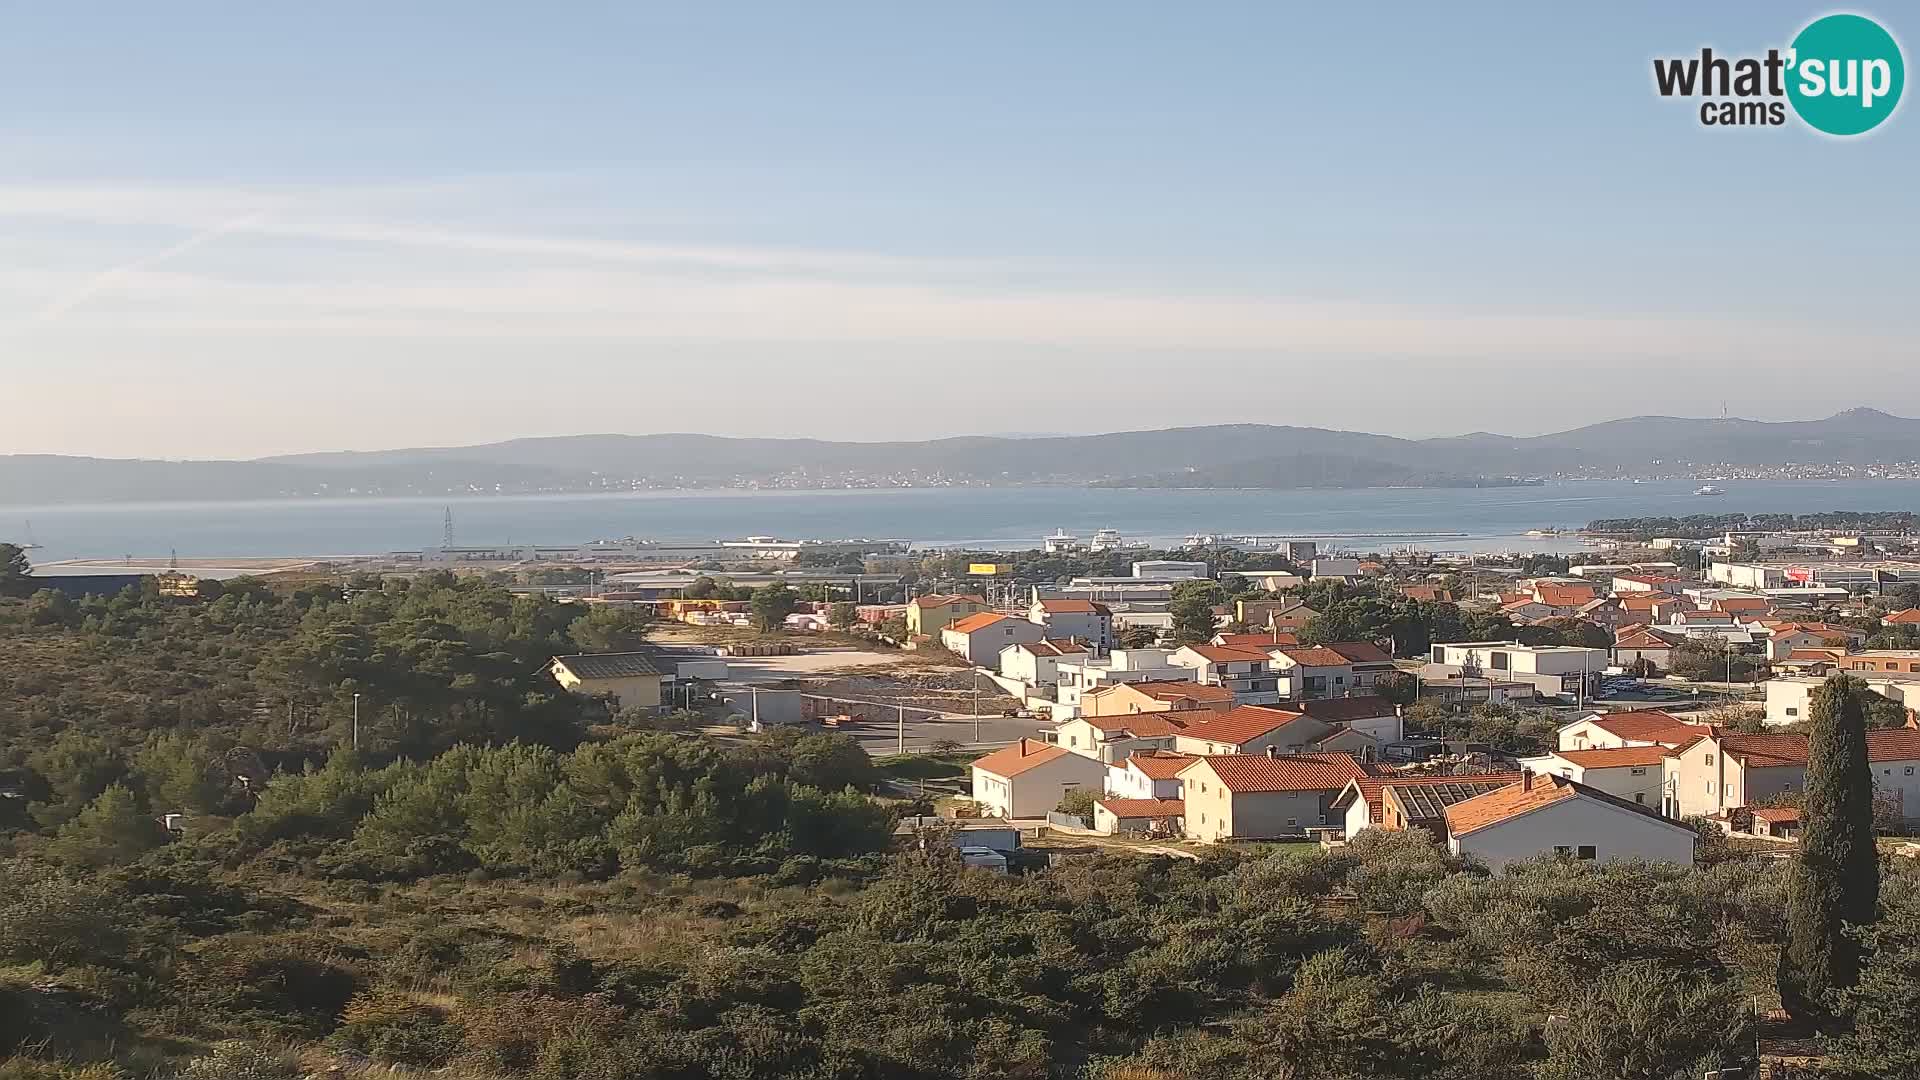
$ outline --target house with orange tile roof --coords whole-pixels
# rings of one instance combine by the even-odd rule
[[[1644,625],[1629,625],[1616,629],[1611,654],[1613,664],[1630,670],[1643,661],[1652,666],[1654,674],[1666,673],[1671,667],[1671,654],[1673,649],[1687,639],[1685,635],[1663,628]]]
[[[1042,818],[1055,809],[1063,795],[1074,790],[1103,791],[1107,768],[1102,762],[1045,742],[1024,738],[975,760],[971,769],[973,796],[983,815],[1006,818]]]
[[[1303,836],[1307,829],[1326,827],[1333,818],[1331,803],[1350,781],[1370,774],[1360,763],[1346,753],[1292,756],[1232,755],[1200,757],[1181,772],[1184,807],[1183,827],[1186,837],[1209,842],[1236,839],[1272,839]]]
[[[1709,730],[1705,724],[1691,721],[1682,716],[1656,710],[1637,710],[1611,713],[1595,713],[1560,727],[1557,731],[1557,748],[1563,751],[1618,747],[1653,747],[1672,748],[1691,741]]]
[[[1426,828],[1443,844],[1446,840],[1444,807],[1506,786],[1522,779],[1519,771],[1460,775],[1403,773],[1364,777],[1351,781],[1331,805],[1345,827],[1345,835],[1349,840],[1368,828],[1402,832],[1414,828]]]
[[[1136,682],[1118,683],[1097,687],[1081,697],[1081,713],[1090,716],[1124,715],[1133,713],[1208,708],[1223,712],[1234,707],[1234,691],[1224,686],[1204,685],[1189,679],[1153,679]],[[1192,669],[1173,667],[1170,670],[1187,671]]]
[[[1346,687],[1347,693],[1370,692],[1380,674],[1397,670],[1393,657],[1385,648],[1371,641],[1324,642],[1321,647],[1342,657],[1350,667],[1352,677]]]
[[[1174,750],[1178,735],[1196,724],[1220,715],[1217,711],[1203,708],[1075,717],[1057,724],[1051,738],[1054,744],[1104,762],[1121,762],[1130,755],[1153,750]]]
[[[1178,798],[1132,799],[1109,796],[1096,800],[1093,817],[1093,827],[1096,832],[1106,835],[1125,834],[1142,834],[1178,837],[1183,832],[1184,802]]]
[[[1195,760],[1195,756],[1166,750],[1140,750],[1110,764],[1105,783],[1105,794],[1126,799],[1178,798],[1183,793],[1179,773]]]
[[[1881,620],[1882,625],[1888,627],[1908,627],[1920,629],[1920,608],[1908,608],[1886,614]]]
[[[1602,863],[1631,860],[1693,865],[1697,834],[1690,827],[1663,817],[1655,811],[1562,776],[1526,773],[1519,782],[1444,807],[1449,849],[1456,855],[1474,857],[1497,873],[1509,862],[1547,855]]]
[[[940,631],[939,636],[942,646],[976,666],[997,667],[1002,650],[1010,645],[1037,642],[1044,639],[1047,630],[1038,624],[998,612],[978,612],[955,621]]]
[[[1670,811],[1680,816],[1699,814],[1710,816],[1754,804],[1784,792],[1803,791],[1808,751],[1806,736],[1792,733],[1741,734],[1715,731],[1669,752],[1666,767]],[[1869,730],[1866,734],[1868,759],[1877,795],[1893,803],[1902,819],[1920,819],[1920,729],[1909,727]]]
[[[1359,689],[1354,662],[1341,652],[1327,646],[1282,646],[1268,649],[1273,665],[1286,679],[1283,696],[1290,700],[1309,700],[1345,696]],[[1373,674],[1377,676],[1378,666],[1368,662]]]
[[[1297,600],[1279,599],[1271,600],[1243,599],[1234,602],[1234,620],[1252,630],[1275,630],[1297,633],[1320,612]]]
[[[989,610],[989,606],[985,598],[978,594],[926,594],[912,599],[907,605],[906,616],[909,635],[932,637],[951,623],[972,614]]]
[[[1402,596],[1409,600],[1426,603],[1455,603],[1455,596],[1451,591],[1442,587],[1430,585],[1404,585],[1400,590]]]
[[[1776,660],[1791,658],[1797,651],[1839,647],[1844,650],[1865,641],[1866,634],[1854,627],[1815,620],[1761,620],[1757,626],[1748,622],[1749,629],[1757,634],[1765,632],[1769,658]]]
[[[1641,806],[1659,809],[1664,805],[1666,747],[1658,745],[1558,750],[1539,757],[1522,759],[1519,764],[1536,772],[1569,778]]]
[[[1231,690],[1236,704],[1273,704],[1281,700],[1280,680],[1274,670],[1274,663],[1268,652],[1257,649],[1202,644],[1183,646],[1172,654],[1169,662],[1194,670],[1194,682]]]
[[[1179,732],[1173,746],[1179,752],[1196,755],[1280,753],[1295,754],[1306,752],[1316,743],[1333,733],[1333,726],[1299,712],[1274,707],[1240,706],[1228,712],[1204,719]]]

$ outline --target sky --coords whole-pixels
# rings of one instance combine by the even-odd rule
[[[46,4],[0,0],[0,452],[184,458],[474,443],[530,435],[672,431],[878,439],[1263,422],[1423,436],[1487,430],[1526,435],[1643,413],[1803,420],[1862,404],[1919,417],[1920,120],[1911,101],[1870,136],[1838,141],[1799,127],[1714,129],[1652,89],[1651,58],[1784,47],[1819,4],[1299,5],[1273,3],[677,4],[608,3]],[[1891,4],[1874,14],[1915,54],[1920,14]]]

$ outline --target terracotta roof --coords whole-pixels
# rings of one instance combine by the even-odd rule
[[[1271,659],[1266,652],[1250,649],[1208,645],[1187,645],[1189,650],[1211,663],[1248,662],[1265,662]]]
[[[1734,621],[1731,613],[1723,611],[1701,610],[1684,610],[1672,613],[1671,617],[1677,617],[1686,622],[1697,622],[1730,623]]]
[[[1682,742],[1708,732],[1709,728],[1691,723],[1667,713],[1654,710],[1643,710],[1597,716],[1590,719],[1596,726],[1622,739],[1652,742],[1670,745]]]
[[[1392,656],[1375,643],[1362,641],[1328,642],[1323,647],[1343,657],[1350,663],[1392,663]]]
[[[1102,716],[1084,716],[1079,718],[1110,736],[1114,733],[1129,733],[1136,738],[1162,738],[1185,732],[1197,721],[1221,715],[1211,708],[1147,712]]]
[[[1636,593],[1626,593],[1613,597],[1623,609],[1646,609],[1650,610],[1663,604],[1675,602],[1675,598],[1656,594]]]
[[[995,751],[973,761],[971,766],[1004,778],[1011,778],[1038,766],[1057,760],[1071,752],[1066,749],[1034,740],[1023,738],[1013,744]]]
[[[1726,734],[1719,738],[1719,746],[1725,754],[1740,760],[1749,767],[1772,767],[1805,765],[1808,758],[1808,746],[1806,736],[1787,734]]]
[[[996,612],[980,612],[965,617],[956,621],[943,629],[963,634],[969,634],[985,629],[1011,617],[1005,614]]]
[[[1888,624],[1920,624],[1920,608],[1909,608],[1885,616],[1882,621]]]
[[[1231,702],[1233,698],[1232,690],[1224,687],[1206,685],[1184,680],[1154,680],[1140,683],[1126,684],[1141,693],[1160,701],[1171,701],[1183,699],[1212,702]]]
[[[1408,599],[1423,602],[1452,602],[1452,594],[1449,590],[1435,586],[1422,586],[1411,585],[1402,587],[1401,594]]]
[[[1184,800],[1174,798],[1156,799],[1137,799],[1103,798],[1098,800],[1099,805],[1105,808],[1117,818],[1125,819],[1181,817],[1184,813]]]
[[[909,603],[914,606],[925,608],[949,606],[960,603],[970,603],[982,606],[986,605],[985,598],[977,594],[927,594],[913,599]]]
[[[1384,804],[1383,790],[1388,787],[1411,788],[1430,786],[1444,787],[1465,784],[1486,784],[1501,787],[1521,780],[1521,774],[1517,772],[1463,775],[1444,774],[1406,774],[1359,778],[1355,780],[1333,801],[1332,808],[1338,810],[1350,805],[1354,798],[1364,799],[1369,807],[1370,822],[1378,824],[1383,818],[1382,811]]]
[[[1670,648],[1676,643],[1654,629],[1644,625],[1637,624],[1617,629],[1614,644],[1614,648],[1643,649],[1653,649]]]
[[[1271,650],[1285,656],[1296,664],[1309,667],[1333,667],[1350,666],[1350,661],[1340,653],[1323,646],[1313,647],[1282,647]]]
[[[1631,766],[1648,766],[1662,764],[1668,753],[1663,745],[1555,751],[1555,756],[1584,768],[1597,769]]]
[[[1240,745],[1300,720],[1304,714],[1257,706],[1241,706],[1225,712],[1216,713],[1210,718],[1194,723],[1184,734],[1190,737],[1226,744]]]
[[[1773,607],[1772,602],[1763,597],[1726,597],[1714,599],[1713,606],[1718,610],[1731,612],[1770,611]]]
[[[1877,729],[1866,732],[1869,761],[1887,761],[1920,760],[1920,729],[1904,727],[1889,729]]]
[[[1787,807],[1778,808],[1755,808],[1750,811],[1755,818],[1777,824],[1799,822],[1801,815],[1800,809]]]
[[[1596,598],[1596,589],[1590,586],[1552,585],[1539,585],[1534,587],[1534,598],[1544,604],[1557,607],[1578,607]]]
[[[1530,785],[1517,782],[1447,807],[1445,813],[1450,835],[1457,838],[1496,825],[1513,818],[1582,795],[1645,812],[1645,808],[1626,802],[1565,778],[1551,775],[1535,775]],[[1662,820],[1648,812],[1656,820]]]
[[[1215,640],[1217,645],[1236,648],[1261,648],[1277,646],[1294,646],[1299,644],[1297,635],[1290,632],[1219,634]]]
[[[1104,605],[1091,601],[1076,599],[1044,599],[1037,602],[1038,606],[1045,612],[1051,614],[1109,614],[1109,609]]]
[[[1351,781],[1367,775],[1355,760],[1345,753],[1272,757],[1261,755],[1220,755],[1198,759],[1183,772],[1183,777],[1199,768],[1208,767],[1228,790],[1237,794],[1300,791],[1339,791]]]
[[[1196,760],[1196,756],[1168,751],[1153,750],[1134,752],[1125,762],[1151,779],[1158,780],[1175,779],[1182,770]]]
[[[1074,639],[1048,639],[1039,642],[1031,643],[1020,643],[1014,646],[1036,656],[1059,656],[1085,654],[1088,650]]]

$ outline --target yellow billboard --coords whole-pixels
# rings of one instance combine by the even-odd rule
[[[973,576],[995,576],[1011,573],[1013,569],[1012,563],[979,563],[970,563],[969,574]]]

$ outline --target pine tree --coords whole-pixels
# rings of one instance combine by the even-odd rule
[[[1866,685],[1855,678],[1836,674],[1813,695],[1809,725],[1809,757],[1801,839],[1787,887],[1786,943],[1780,958],[1778,978],[1783,1006],[1796,1017],[1827,1028],[1835,1025],[1834,995],[1852,986],[1858,978],[1861,958],[1858,942],[1846,935],[1845,925],[1870,925],[1877,910],[1879,871],[1872,822],[1874,789],[1866,744]]]
[[[68,864],[97,867],[129,862],[166,841],[166,833],[155,820],[141,811],[133,794],[126,786],[117,783],[110,786],[60,829],[51,846],[56,857]]]

